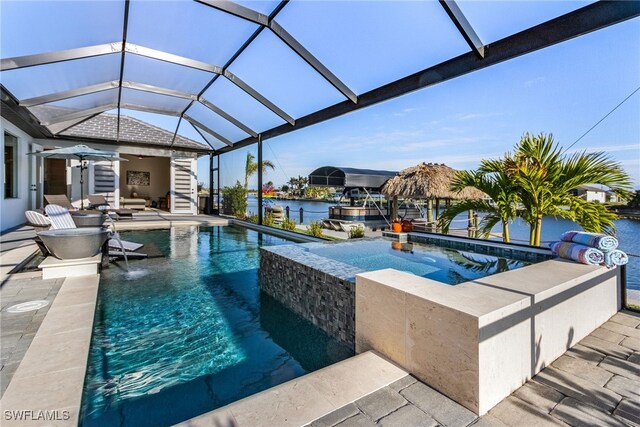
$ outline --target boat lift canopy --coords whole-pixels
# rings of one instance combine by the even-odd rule
[[[309,186],[344,187],[345,190],[355,188],[362,188],[374,190],[379,190],[386,181],[392,177],[396,176],[398,172],[392,171],[364,169],[342,167],[324,166],[313,171],[309,176]]]

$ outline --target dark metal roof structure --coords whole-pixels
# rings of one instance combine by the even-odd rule
[[[345,187],[345,189],[350,188],[361,188],[374,189],[378,190],[387,180],[397,175],[397,172],[392,171],[380,170],[362,169],[343,167],[324,166],[313,171],[309,176],[309,185],[314,186]]]
[[[443,18],[447,33],[439,40],[417,39],[409,42],[419,44],[455,44],[467,47],[438,63],[425,63],[421,70],[366,90],[355,91],[353,81],[346,82],[344,71],[331,70],[318,56],[318,47],[305,46],[277,21],[297,22],[286,13],[291,7],[304,8],[306,2],[256,2],[252,8],[226,0],[202,0],[172,3],[123,0],[119,2],[51,2],[60,16],[76,13],[83,19],[97,19],[94,26],[85,28],[74,44],[66,34],[60,49],[33,48],[15,49],[19,54],[6,57],[3,51],[0,66],[2,115],[35,137],[75,139],[90,120],[116,110],[116,120],[109,119],[109,137],[116,143],[127,139],[123,110],[137,110],[174,117],[176,126],[170,146],[180,141],[179,130],[184,126],[192,126],[214,153],[223,153],[299,129],[423,88],[640,16],[640,1],[597,1],[490,43],[481,40],[460,4],[453,0],[424,3],[436,19]],[[245,61],[270,37],[300,65],[279,64],[278,78],[286,81],[289,73],[307,73],[317,80],[313,87],[327,86],[325,99],[316,99],[304,92],[310,105],[303,109],[285,106],[277,90],[263,84],[259,89],[247,81],[238,63]],[[3,23],[24,20],[27,28],[30,19],[46,20],[52,11],[46,3],[34,8],[34,2],[6,2],[3,6]],[[3,38],[16,46],[29,42],[51,47],[55,44],[49,40],[30,40],[7,33]],[[217,28],[229,29],[221,40],[206,37]],[[61,107],[56,114],[43,114],[39,106]],[[51,22],[51,31],[65,32],[58,22]],[[152,22],[154,13],[171,25]],[[191,39],[182,39],[180,31],[191,33]],[[376,28],[376,31],[395,31],[391,28]],[[349,35],[359,37],[361,32],[354,30]],[[322,28],[328,33],[336,28]],[[88,45],[86,40],[100,42]],[[241,99],[245,104],[232,104]],[[330,1],[326,7],[336,7]],[[363,1],[360,7],[370,7]]]

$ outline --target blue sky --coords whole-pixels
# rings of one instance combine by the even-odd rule
[[[474,168],[482,158],[499,156],[515,144],[524,132],[550,132],[566,148],[640,85],[640,18],[635,19],[591,34],[295,132],[265,141],[263,155],[277,166],[264,177],[280,185],[292,176],[307,175],[317,167],[328,165],[398,170],[423,162],[442,162],[460,170]],[[277,21],[358,94],[468,51],[468,47],[436,1],[292,1],[278,14]],[[116,41],[122,36],[123,1],[0,1],[1,32],[0,47],[2,58]],[[127,41],[221,66],[257,27],[193,1],[131,1]],[[295,118],[345,99],[270,32],[265,30],[229,69]],[[20,99],[111,80],[119,78],[119,54],[5,72],[1,76],[3,83]],[[584,1],[461,1],[457,2],[485,44],[494,41],[589,3]],[[640,186],[640,91],[577,144],[574,149],[607,152],[624,166]],[[125,60],[124,79],[198,94],[212,74],[129,54]],[[203,96],[258,131],[265,130],[285,122],[223,78],[218,78]],[[232,140],[241,140],[247,135],[197,103],[187,113]],[[245,155],[256,146],[221,156],[222,186],[243,180]],[[184,101],[125,89],[123,102],[147,103],[158,108],[181,108]],[[85,107],[106,102],[117,90],[59,101],[59,105]],[[134,111],[123,111],[174,132],[178,118]],[[277,0],[241,2],[266,14],[277,4]],[[208,183],[208,158],[199,160],[199,180]],[[193,128],[183,121],[178,133],[202,141]],[[48,24],[59,19],[64,27],[52,32]]]
[[[290,176],[307,175],[316,167],[327,165],[399,170],[422,162],[443,162],[457,169],[473,169],[481,158],[499,156],[513,146],[525,132],[552,132],[557,142],[566,147],[571,144],[634,90],[640,86],[640,19],[630,21],[389,101],[321,124],[266,141],[263,150],[264,157],[275,162],[276,170],[265,175],[265,179],[282,185]],[[574,146],[572,150],[605,151],[622,164],[635,180],[637,187],[640,182],[640,92],[638,92]],[[246,149],[221,156],[222,185],[229,185],[242,178]],[[198,164],[205,172],[199,174],[206,180],[206,161]]]

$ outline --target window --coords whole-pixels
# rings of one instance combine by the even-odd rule
[[[4,137],[4,198],[17,198],[18,156],[18,141],[16,137],[10,134],[5,132]]]

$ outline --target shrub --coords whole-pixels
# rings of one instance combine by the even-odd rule
[[[247,221],[254,223],[258,223],[258,215],[256,214],[252,214],[247,217]]]
[[[263,220],[263,225],[273,227],[274,225],[274,218],[272,213],[270,212],[268,212],[264,215]]]
[[[312,221],[307,227],[307,233],[315,237],[323,237],[323,231],[322,222],[320,221]]]
[[[285,217],[283,220],[282,225],[283,230],[294,231],[296,227],[296,222],[294,219],[290,219]]]
[[[304,193],[305,197],[316,199],[322,199],[328,197],[330,193],[329,189],[324,187],[308,187],[304,189]]]
[[[351,227],[349,231],[349,238],[351,239],[360,238],[364,238],[365,234],[365,230],[363,226],[358,226],[354,227]]]
[[[223,194],[223,212],[226,214],[232,215],[238,218],[244,219],[246,216],[246,212],[248,204],[247,199],[248,192],[238,180],[237,183],[232,187],[226,187],[222,190]]]

